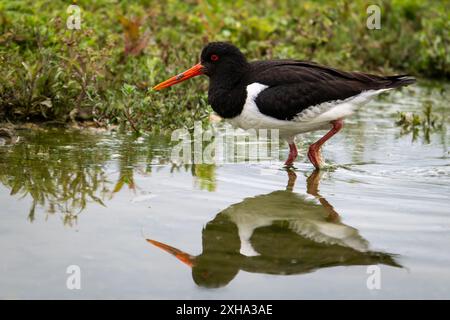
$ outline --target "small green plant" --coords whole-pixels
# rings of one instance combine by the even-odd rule
[[[136,87],[132,85],[126,84],[124,84],[122,88],[123,100],[123,104],[122,108],[124,117],[127,119],[128,123],[134,131],[135,133],[140,134],[140,130],[138,128],[135,123],[136,122],[135,115],[133,111],[137,109],[133,107],[135,102],[134,98],[136,91]]]
[[[401,127],[401,135],[412,134],[412,140],[416,141],[419,136],[421,131],[426,143],[430,143],[430,137],[431,133],[437,131],[442,130],[444,125],[442,118],[434,114],[432,110],[432,103],[428,101],[424,103],[422,114],[411,113],[401,112],[398,113],[398,119],[396,122],[397,126]]]

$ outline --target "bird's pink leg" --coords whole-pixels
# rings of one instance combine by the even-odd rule
[[[285,166],[292,166],[294,161],[295,161],[298,155],[297,147],[296,146],[295,142],[291,142],[290,144],[289,142],[289,150],[290,150],[288,158],[285,163]]]
[[[339,120],[335,120],[331,121],[332,126],[331,130],[320,139],[316,142],[310,145],[308,152],[308,157],[311,162],[314,166],[315,168],[319,169],[324,166],[324,162],[321,153],[321,146],[328,140],[342,129],[343,125],[343,120],[341,119],[337,119]]]

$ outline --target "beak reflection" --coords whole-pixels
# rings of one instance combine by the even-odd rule
[[[361,236],[357,229],[341,222],[339,215],[333,207],[319,192],[321,173],[315,170],[307,179],[307,193],[315,197],[317,201],[307,199],[307,196],[293,192],[297,177],[294,171],[288,170],[288,180],[286,189],[245,199],[241,202],[234,204],[218,213],[212,221],[208,222],[202,233],[203,252],[197,256],[192,256],[168,245],[152,240],[146,240],[169,253],[192,268],[192,276],[195,283],[203,287],[223,287],[233,280],[240,270],[256,273],[289,275],[309,273],[324,268],[339,266],[348,266],[382,264],[395,267],[403,267],[395,261],[393,254],[370,251],[368,241]]]

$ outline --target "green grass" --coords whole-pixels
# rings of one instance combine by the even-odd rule
[[[271,0],[257,1],[170,1],[118,1],[110,0],[76,1],[81,9],[81,30],[69,30],[66,26],[68,1],[18,0],[0,0],[0,120],[19,121],[58,121],[63,122],[89,120],[99,126],[118,125],[126,130],[143,131],[158,131],[191,126],[195,120],[206,120],[211,111],[207,103],[207,80],[198,78],[161,92],[151,92],[151,86],[197,63],[201,48],[209,41],[229,41],[239,46],[249,59],[292,58],[312,60],[339,68],[384,73],[409,73],[420,77],[450,79],[449,35],[450,13],[445,1],[396,0],[392,1],[275,1]],[[381,30],[369,30],[366,26],[366,7],[375,3],[381,7]]]

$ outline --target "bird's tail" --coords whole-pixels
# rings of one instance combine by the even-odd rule
[[[413,77],[408,75],[397,75],[393,76],[388,76],[384,78],[390,82],[387,85],[388,88],[396,88],[409,85],[415,83],[416,81],[417,80]]]

